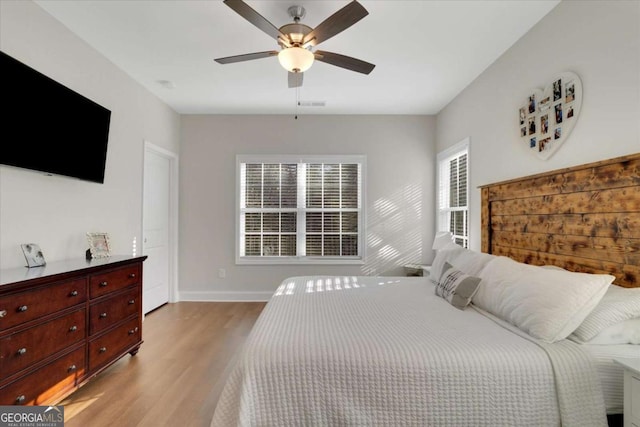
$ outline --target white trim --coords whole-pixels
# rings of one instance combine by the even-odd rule
[[[178,285],[178,251],[179,231],[178,227],[179,221],[179,156],[175,153],[154,144],[147,140],[144,140],[144,155],[146,155],[147,151],[155,153],[168,159],[170,164],[170,181],[169,208],[170,212],[169,217],[169,256],[170,260],[169,271],[169,303],[179,302]],[[142,237],[140,246],[142,254],[144,252],[144,239]],[[142,216],[142,231],[144,235],[144,213]],[[143,201],[144,199],[144,170],[143,172]],[[143,157],[143,166],[145,160]]]
[[[441,164],[458,155],[461,152],[466,150],[467,154],[467,169],[466,190],[467,198],[466,207],[462,209],[456,208],[450,208],[449,211],[464,210],[467,212],[466,217],[467,225],[466,223],[467,234],[466,238],[468,248],[471,244],[471,237],[469,220],[471,196],[469,191],[470,185],[471,175],[470,171],[471,167],[470,163],[470,137],[466,137],[461,141],[442,151],[437,154],[436,177],[436,231],[449,231],[449,224],[443,224],[441,212],[440,208],[441,204],[441,175]]]
[[[241,176],[242,174],[240,165],[244,161],[244,157],[236,154],[235,179],[235,227],[235,261],[237,265],[240,259],[240,227],[241,201],[242,197],[241,192]]]
[[[340,163],[350,163],[348,162],[358,163],[366,161],[366,155],[362,154],[347,154],[325,155],[286,155],[288,154],[278,155],[238,154],[236,157],[236,164],[243,163],[334,163],[337,161]]]
[[[275,257],[271,258],[267,257],[259,257],[240,257],[236,260],[236,264],[241,265],[311,265],[362,265],[365,263],[364,259],[360,259],[360,257],[352,259],[348,258],[310,257]]]
[[[366,203],[366,184],[367,178],[366,155],[253,155],[237,154],[236,159],[235,200],[235,264],[240,265],[361,265],[365,263],[367,246],[365,237],[367,228]],[[275,258],[261,257],[240,257],[240,250],[240,217],[242,212],[241,203],[241,163],[356,163],[360,165],[359,206],[357,210],[360,215],[358,238],[358,245],[360,256],[351,258],[344,257],[340,258],[311,257],[301,256],[284,258],[280,257]],[[298,221],[298,226],[304,226],[303,222]],[[300,247],[299,238],[296,247]],[[300,237],[300,233],[295,233]]]
[[[269,300],[275,291],[271,292],[239,292],[217,291],[180,291],[179,296],[179,301],[198,302],[265,302]]]

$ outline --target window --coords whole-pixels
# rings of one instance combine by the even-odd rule
[[[292,156],[237,156],[238,184],[238,223],[237,262],[252,264],[270,263],[285,264],[310,263],[362,263],[364,250],[363,239],[364,220],[363,203],[363,180],[365,161],[364,156],[306,156],[301,158]]]
[[[455,242],[468,249],[469,243],[468,206],[468,162],[469,138],[438,154],[438,210],[437,214],[438,222],[438,231],[450,231],[454,236]]]

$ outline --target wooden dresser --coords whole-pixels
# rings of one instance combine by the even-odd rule
[[[80,259],[49,263],[43,267],[0,270],[0,405],[40,405],[57,403],[90,379],[128,353],[135,356],[142,343],[142,265],[146,257],[113,256],[109,258],[89,260]]]

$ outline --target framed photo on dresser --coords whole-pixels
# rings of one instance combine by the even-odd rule
[[[109,237],[108,233],[98,232],[87,232],[87,237],[89,244],[89,253],[91,259],[100,258],[104,258],[109,257],[111,253]]]
[[[28,243],[24,244],[20,244],[27,263],[27,267],[31,268],[34,267],[38,267],[46,265],[46,262],[42,251],[38,244],[32,243]]]

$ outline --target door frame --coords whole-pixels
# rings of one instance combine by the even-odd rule
[[[178,184],[179,170],[179,158],[177,154],[154,144],[147,140],[144,140],[143,171],[142,178],[143,182],[142,189],[143,194],[141,251],[145,254],[144,239],[145,228],[144,219],[145,194],[144,189],[146,158],[147,153],[152,152],[169,160],[169,238],[168,242],[169,270],[169,303],[174,303],[178,301],[178,242],[179,188]]]

